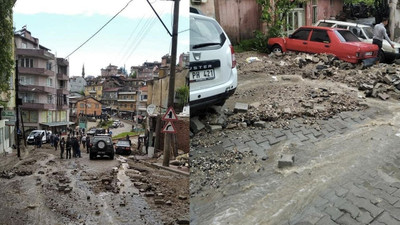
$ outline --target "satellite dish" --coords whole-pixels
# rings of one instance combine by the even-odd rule
[[[156,105],[152,104],[151,104],[149,105],[148,105],[146,110],[149,115],[152,115],[154,112],[156,108]]]

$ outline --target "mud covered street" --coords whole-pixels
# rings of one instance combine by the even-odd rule
[[[2,205],[0,215],[0,224],[170,224],[185,223],[188,219],[189,198],[188,189],[188,177],[153,167],[133,157],[117,156],[115,160],[111,160],[106,157],[90,161],[87,152],[82,149],[82,158],[64,159],[59,158],[60,150],[56,151],[46,143],[41,149],[33,150],[31,145],[27,150],[22,152],[22,160],[18,159],[14,153],[9,155],[0,157],[0,204]]]
[[[398,65],[381,64],[365,69],[321,56],[297,54],[279,55],[264,55],[249,52],[237,54],[239,83],[236,93],[221,107],[214,107],[207,112],[198,115],[192,119],[191,179],[190,187],[191,197],[191,224],[400,224],[399,185],[400,179],[398,166],[400,154],[397,148],[400,130],[398,84],[400,74]],[[247,58],[258,56],[259,61],[245,62]],[[283,162],[284,167],[278,169],[278,162]],[[284,161],[285,156],[290,156],[290,160]]]

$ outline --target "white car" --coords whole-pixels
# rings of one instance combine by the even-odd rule
[[[46,140],[47,134],[45,130],[34,130],[28,135],[27,140],[27,144],[30,145],[34,145],[35,143],[35,137],[38,135],[43,135],[42,138],[42,143],[46,143]]]
[[[192,112],[213,105],[223,105],[227,98],[233,94],[237,87],[237,76],[236,61],[233,47],[227,35],[215,19],[195,13],[190,13],[190,64],[189,68],[190,72],[189,76],[190,88],[190,108]]]
[[[349,22],[340,21],[332,20],[319,20],[316,24],[316,26],[329,27],[334,27],[341,28],[349,30],[357,36],[361,41],[372,44],[373,40],[373,27],[366,25]],[[387,40],[383,40],[382,47],[382,53],[379,57],[381,58],[381,62],[391,62],[395,59],[400,58],[400,44],[395,42],[394,42],[394,47],[393,49]]]

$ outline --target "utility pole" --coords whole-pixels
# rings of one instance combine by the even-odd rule
[[[21,160],[20,145],[20,138],[21,132],[19,128],[19,104],[20,104],[18,92],[19,92],[19,77],[18,64],[18,60],[16,60],[15,71],[15,99],[16,121],[16,130],[17,136],[16,134],[17,139],[16,141],[17,151],[17,155]]]
[[[172,39],[171,62],[171,69],[169,82],[168,105],[168,107],[173,107],[174,102],[175,86],[175,76],[176,68],[177,46],[178,33],[179,11],[179,0],[174,0],[174,17],[173,24]],[[163,166],[169,166],[170,155],[172,146],[172,142],[174,135],[175,134],[167,133],[165,135],[164,151],[163,160]]]

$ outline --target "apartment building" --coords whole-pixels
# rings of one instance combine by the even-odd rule
[[[87,84],[86,80],[83,77],[79,76],[74,76],[69,79],[69,87],[70,93],[80,93],[84,92],[86,84]]]
[[[39,39],[32,36],[30,31],[23,27],[22,30],[15,32],[14,36],[16,45],[15,54],[18,60],[19,80],[19,95],[23,103],[20,107],[25,130],[40,129],[48,129],[57,132],[64,130],[72,123],[69,122],[68,99],[69,62],[65,59],[61,58],[57,58],[51,53],[49,49],[39,44]]]

